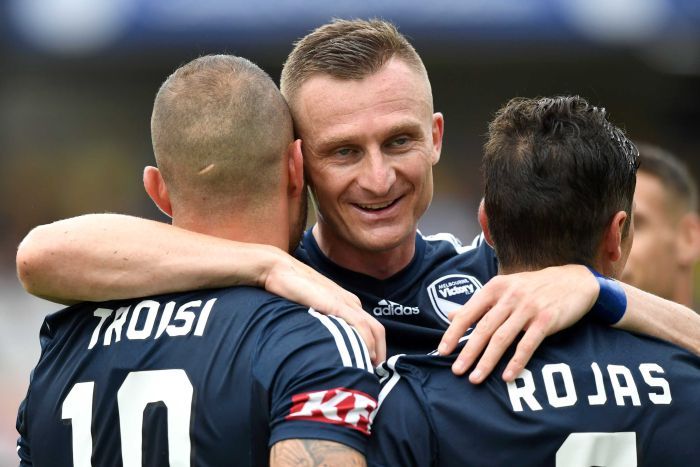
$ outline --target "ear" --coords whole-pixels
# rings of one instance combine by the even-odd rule
[[[678,231],[676,239],[676,248],[679,264],[687,267],[691,267],[697,262],[700,257],[700,216],[693,212],[685,214],[681,219],[678,226]]]
[[[432,165],[436,165],[440,158],[443,138],[444,130],[444,116],[438,112],[433,114],[432,121],[432,136],[433,152],[433,156]]]
[[[301,139],[298,139],[288,145],[287,152],[288,174],[288,197],[298,197],[304,195],[304,189],[303,157],[301,148],[302,144]]]
[[[156,167],[150,166],[146,166],[143,175],[143,181],[145,190],[156,205],[163,213],[172,218],[172,209],[168,191],[165,183],[160,172]]]
[[[625,211],[618,211],[613,217],[610,223],[604,233],[601,246],[603,259],[606,263],[617,263],[622,257],[622,235],[628,215]]]
[[[482,197],[478,210],[478,219],[486,241],[492,248],[494,247],[494,243],[493,243],[488,225],[488,220],[484,204],[484,200]]]

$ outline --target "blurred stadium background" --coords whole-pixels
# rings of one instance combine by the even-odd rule
[[[165,220],[151,204],[141,187],[141,167],[152,162],[148,125],[153,96],[161,82],[174,68],[201,54],[224,52],[247,56],[277,78],[292,41],[333,17],[380,17],[394,21],[413,42],[426,63],[432,82],[436,108],[446,116],[446,134],[442,159],[435,171],[436,197],[420,228],[427,233],[450,231],[468,241],[478,232],[474,215],[480,195],[479,163],[486,123],[496,109],[510,97],[577,93],[608,109],[613,121],[626,129],[633,139],[656,143],[683,157],[697,176],[700,166],[700,5],[697,0],[437,0],[429,2],[415,0],[351,1],[291,0],[246,2],[223,0],[6,0],[0,3],[0,298],[0,379],[0,465],[16,465],[14,420],[18,403],[24,396],[30,371],[39,355],[38,330],[44,314],[58,307],[24,294],[13,274],[16,245],[32,226],[83,213],[113,211]]]

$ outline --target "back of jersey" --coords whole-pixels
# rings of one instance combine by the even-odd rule
[[[370,465],[500,466],[504,465],[589,467],[593,465],[611,467],[634,466],[677,466],[700,465],[700,446],[696,429],[700,426],[700,358],[664,342],[631,334],[589,322],[583,322],[568,330],[547,338],[516,382],[506,384],[500,377],[514,348],[485,382],[477,386],[453,375],[450,367],[455,357],[401,357],[388,363],[394,370],[384,383],[385,400],[380,400],[369,457]]]
[[[42,329],[42,355],[32,377],[28,394],[18,418],[20,458],[28,465],[73,466],[176,466],[265,465],[268,461],[268,446],[279,440],[297,436],[333,440],[363,449],[368,424],[361,417],[348,423],[323,423],[323,418],[294,417],[296,400],[313,391],[347,388],[371,395],[365,409],[372,412],[372,396],[378,390],[366,355],[347,361],[348,343],[363,345],[353,330],[337,320],[326,318],[323,322],[311,311],[257,289],[241,287],[100,304],[81,304],[47,317]],[[318,359],[319,352],[324,354],[324,362]]]

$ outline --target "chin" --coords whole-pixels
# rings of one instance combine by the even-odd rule
[[[360,242],[362,245],[362,249],[375,252],[383,252],[391,250],[401,246],[409,241],[413,243],[413,235],[408,235],[404,233],[402,234],[390,234],[368,235]]]

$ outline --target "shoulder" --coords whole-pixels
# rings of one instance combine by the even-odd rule
[[[496,274],[498,269],[495,251],[485,240],[483,233],[478,235],[469,244],[462,244],[460,240],[450,233],[439,233],[427,236],[420,234],[417,241],[425,244],[424,262],[445,268],[474,270],[490,277]]]
[[[439,251],[445,254],[458,255],[482,250],[489,251],[493,251],[485,240],[483,233],[479,234],[469,243],[465,244],[457,237],[450,233],[443,232],[429,235],[425,235],[419,233],[421,239],[426,242],[427,247],[429,251]]]

